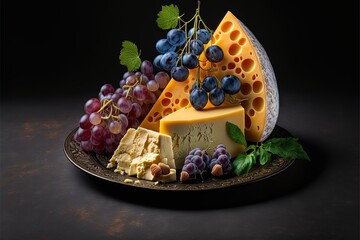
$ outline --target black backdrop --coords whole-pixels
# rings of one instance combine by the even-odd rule
[[[265,48],[273,65],[278,83],[280,98],[280,112],[278,124],[300,139],[312,160],[310,164],[298,161],[283,175],[239,191],[226,198],[236,206],[226,211],[200,211],[185,215],[178,211],[160,211],[156,208],[145,208],[148,199],[136,198],[141,204],[133,203],[133,195],[125,196],[112,185],[86,178],[66,162],[62,148],[65,137],[71,129],[77,126],[85,100],[96,96],[102,83],[117,84],[126,69],[119,64],[118,58],[122,40],[134,41],[141,50],[141,59],[153,59],[155,55],[155,43],[167,33],[156,27],[156,15],[163,5],[176,3],[188,19],[193,15],[197,4],[196,0],[170,1],[151,0],[73,1],[22,1],[6,0],[1,2],[1,108],[1,151],[1,183],[0,206],[1,214],[0,236],[12,238],[65,239],[69,236],[87,239],[104,239],[104,233],[96,228],[102,224],[108,225],[108,218],[118,206],[136,220],[147,222],[140,231],[131,227],[120,237],[133,234],[135,239],[148,239],[153,236],[143,236],[163,224],[172,236],[189,225],[208,222],[206,232],[186,231],[185,236],[210,239],[222,233],[235,239],[239,236],[256,236],[251,239],[359,239],[359,109],[359,1],[280,1],[202,0],[201,15],[211,29],[215,29],[227,11],[231,10],[255,35]],[[89,225],[68,216],[71,209],[84,209],[88,206],[97,206],[99,215],[90,215],[99,224]],[[26,178],[16,171],[28,167],[42,166]],[[220,194],[214,203],[224,206],[227,204]],[[35,131],[33,139],[25,130],[29,125]],[[201,193],[204,199],[213,193]],[[217,225],[223,231],[215,232]]]
[[[157,40],[164,37],[166,32],[156,26],[156,15],[163,5],[174,3],[179,6],[180,11],[188,19],[193,15],[197,4],[197,0],[151,1],[15,1],[7,0],[2,2],[2,55],[2,75],[1,86],[3,100],[15,100],[22,96],[27,98],[60,97],[71,95],[85,95],[89,97],[96,94],[102,84],[108,82],[116,85],[126,69],[119,64],[118,58],[122,40],[134,41],[141,50],[141,58],[152,60],[156,55],[155,44]],[[324,1],[240,1],[228,0],[216,1],[202,0],[201,5],[201,15],[209,27],[215,30],[225,13],[230,10],[251,30],[266,49],[275,70],[280,91],[302,92],[306,94],[325,94],[337,91],[347,94],[343,97],[355,96],[358,89],[358,1],[336,3]]]

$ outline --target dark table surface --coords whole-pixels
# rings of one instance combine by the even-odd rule
[[[57,26],[58,32],[48,38],[51,43],[42,42],[39,36],[25,41],[11,26],[20,26],[24,33],[29,33],[28,25],[39,23],[43,12],[31,4],[33,18],[22,8],[22,25],[16,20],[16,5],[8,0],[4,5],[6,14],[5,33],[2,74],[0,191],[0,239],[198,239],[359,239],[359,122],[358,44],[358,36],[344,39],[335,34],[333,41],[339,44],[347,41],[351,50],[343,48],[334,54],[317,45],[321,40],[314,37],[312,44],[308,43],[311,37],[297,38],[307,28],[318,37],[331,29],[322,18],[318,19],[318,25],[308,25],[319,11],[302,6],[296,14],[307,15],[310,19],[296,21],[297,30],[288,27],[284,19],[295,20],[287,11],[295,6],[285,6],[274,26],[274,31],[291,37],[278,41],[294,40],[298,45],[285,44],[286,51],[282,51],[267,29],[273,23],[257,21],[253,26],[267,49],[277,75],[280,95],[280,114],[277,124],[298,138],[312,161],[297,160],[286,170],[270,178],[246,185],[207,191],[194,192],[156,191],[137,188],[100,179],[88,174],[74,166],[64,155],[64,142],[69,133],[77,126],[85,101],[96,95],[102,82],[115,82],[122,70],[114,69],[113,59],[107,64],[105,56],[110,57],[115,50],[104,43],[115,37],[109,33],[116,25],[103,29],[105,23],[113,22],[115,14],[114,3],[98,6],[85,6],[86,12],[80,10],[83,5],[77,3],[71,11],[63,6],[50,8],[60,10],[45,14],[51,25]],[[83,28],[101,31],[103,38],[87,35],[80,40],[74,36],[75,45],[58,38],[63,33],[69,31],[73,35],[82,23],[81,16],[87,17],[91,9],[92,21]],[[30,59],[18,59],[21,51],[34,44],[39,51]],[[61,16],[63,10],[70,16],[69,22],[56,22],[51,16]],[[57,53],[61,59],[55,57],[49,62],[47,50],[54,50],[56,44],[60,49]],[[86,50],[92,44],[96,44],[95,59]],[[243,18],[251,23],[253,15],[244,13]],[[243,7],[256,8],[256,4],[247,3]],[[279,12],[263,12],[274,17]],[[33,30],[41,36],[41,26]],[[296,49],[297,57],[287,52]],[[85,38],[92,42],[79,44]],[[272,10],[282,5],[276,2]],[[311,55],[307,60],[301,53]],[[325,17],[330,17],[331,13],[322,13]],[[120,38],[128,38],[124,32]],[[66,56],[71,50],[74,55]],[[335,84],[328,82],[335,78]],[[35,54],[34,49],[26,49]],[[304,49],[312,51],[313,56]]]

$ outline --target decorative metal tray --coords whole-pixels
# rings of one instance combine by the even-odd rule
[[[107,155],[90,154],[83,151],[78,143],[74,139],[74,135],[77,129],[76,128],[70,132],[65,140],[64,149],[65,154],[70,162],[83,171],[96,177],[117,183],[129,185],[135,187],[157,190],[178,191],[192,191],[207,190],[223,188],[234,186],[242,185],[262,180],[275,175],[288,168],[292,164],[294,160],[282,158],[274,158],[271,162],[264,166],[258,166],[251,169],[249,173],[241,176],[236,176],[235,174],[220,178],[218,178],[207,175],[202,179],[187,183],[176,182],[168,183],[157,183],[145,180],[141,180],[114,172],[113,169],[107,169],[106,166],[111,156]],[[292,135],[289,132],[279,126],[276,125],[270,137],[289,137]],[[125,178],[133,180],[133,183],[124,183]],[[135,184],[135,180],[139,180],[139,182]],[[179,178],[179,171],[178,173],[178,180]]]

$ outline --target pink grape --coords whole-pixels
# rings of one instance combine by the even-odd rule
[[[80,141],[85,141],[90,139],[91,134],[91,130],[89,129],[83,129],[79,127],[77,131],[77,135],[79,136],[77,136]]]
[[[140,68],[142,73],[147,76],[148,76],[153,73],[153,65],[149,60],[145,60],[143,61],[142,62]]]
[[[90,114],[89,119],[90,123],[94,125],[99,125],[102,121],[101,116],[98,112],[94,112]]]
[[[128,113],[130,112],[132,107],[132,101],[125,97],[122,97],[118,100],[117,105],[118,107],[122,113]]]
[[[114,143],[112,144],[106,144],[105,146],[105,150],[110,153],[113,154],[117,148],[118,146],[119,145]]]
[[[90,121],[89,120],[89,115],[87,114],[85,114],[80,118],[79,125],[82,129],[87,129],[91,127],[92,125]]]
[[[133,92],[134,97],[139,100],[145,100],[147,95],[148,91],[146,87],[142,85],[138,85],[134,87]]]
[[[105,135],[105,131],[104,127],[100,125],[97,125],[93,127],[91,131],[91,137],[97,140],[103,140]]]
[[[170,80],[170,79],[169,75],[165,72],[160,71],[160,72],[157,73],[154,78],[157,83],[158,81],[159,87],[160,89],[164,89]]]
[[[86,152],[91,152],[93,150],[93,146],[90,140],[86,140],[88,141],[81,141],[81,142],[80,144],[82,149]]]
[[[109,130],[110,131],[106,131],[105,136],[105,142],[107,145],[112,144],[115,142],[115,135]]]
[[[130,71],[126,72],[123,74],[123,79],[125,80],[128,76],[136,74],[135,73],[131,71],[129,72]]]
[[[136,81],[136,76],[134,75],[132,75],[126,78],[126,85],[132,86],[135,85],[135,84],[137,80]]]
[[[149,91],[154,92],[158,90],[159,89],[159,85],[157,81],[153,80],[151,80],[147,83],[147,87]]]
[[[125,84],[126,86],[126,81],[123,79],[119,81],[119,85],[121,89]]]
[[[89,114],[93,112],[97,112],[101,107],[101,103],[100,103],[99,99],[95,98],[92,98],[88,100],[85,104],[84,109],[87,114]]]
[[[104,152],[105,148],[105,144],[101,143],[103,144],[95,145],[93,147],[93,151],[98,154],[102,154],[100,153]]]
[[[120,121],[112,120],[109,125],[109,131],[114,134],[119,134],[122,130],[122,122]]]
[[[129,115],[134,116],[132,117],[139,118],[141,115],[141,110],[142,112],[141,105],[139,103],[135,102],[133,103],[132,104],[132,108],[130,112],[129,111]]]
[[[101,93],[105,96],[109,94],[109,93],[111,94],[115,92],[115,91],[114,87],[110,84],[107,83],[103,85],[100,89],[100,93]]]
[[[118,114],[120,115],[117,117],[119,117],[119,121],[123,122],[122,123],[123,128],[126,129],[128,125],[128,117],[127,119],[126,115],[122,114]]]

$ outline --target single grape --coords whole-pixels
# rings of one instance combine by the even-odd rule
[[[102,119],[100,113],[96,112],[94,112],[89,115],[89,120],[91,124],[95,125],[99,125],[102,121]]]
[[[191,28],[188,32],[188,37],[191,37],[194,33],[194,28]]]
[[[189,70],[184,66],[176,66],[178,67],[173,67],[171,70],[171,74],[172,78],[179,82],[183,82],[184,81],[188,78],[189,74]]]
[[[145,75],[146,76],[150,76],[153,72],[153,65],[149,60],[145,60],[143,61],[142,62],[140,68],[141,69],[141,73]]]
[[[231,94],[235,94],[239,92],[241,87],[241,82],[239,78],[234,75],[227,75],[223,77],[221,81],[221,86],[225,93]]]
[[[163,54],[170,51],[174,51],[176,50],[176,46],[173,45],[169,43],[170,42],[166,39],[162,39],[158,40],[156,44],[156,48],[159,53]]]
[[[109,127],[108,127],[110,132],[114,134],[119,134],[122,130],[122,123],[121,121],[113,120],[112,120],[109,125]]]
[[[133,75],[131,75],[127,77],[125,81],[126,81],[126,85],[132,86],[136,84],[137,80],[137,78],[135,74]]]
[[[92,132],[91,128],[86,129],[82,129],[80,126],[77,131],[77,138],[81,141],[86,141],[90,139],[91,135],[91,130]]]
[[[224,55],[223,51],[219,46],[215,45],[210,45],[206,50],[205,55],[207,59],[211,62],[216,63],[222,61],[224,57]]]
[[[208,76],[206,77],[205,77],[202,83],[202,86],[206,92],[209,92],[214,89],[217,88],[218,84],[216,77],[212,76]]]
[[[203,42],[202,42],[199,40],[191,40],[189,44],[190,44],[190,51],[196,55],[200,55],[203,51],[204,49]]]
[[[164,89],[170,80],[170,76],[165,72],[161,71],[157,73],[156,74],[154,78],[155,81],[159,84],[159,88],[162,89]]]
[[[88,141],[81,141],[80,145],[82,149],[86,152],[91,152],[93,150],[93,146],[90,140],[86,140]]]
[[[110,84],[104,84],[100,89],[100,93],[101,93],[105,96],[109,94],[110,92],[111,94],[115,92],[115,91],[114,87]]]
[[[147,90],[146,86],[142,85],[136,85],[133,90],[133,94],[136,99],[141,101],[146,99],[147,94],[148,92],[148,88]]]
[[[133,103],[132,104],[132,108],[130,112],[129,111],[129,115],[136,117],[134,118],[139,118],[141,115],[142,109],[140,104],[136,102],[135,102]]]
[[[216,89],[211,90],[209,94],[209,99],[211,103],[215,106],[219,106],[224,102],[225,98],[225,94],[223,90],[224,89],[218,88],[214,88]]]
[[[153,61],[153,65],[157,70],[161,71],[159,70],[162,70],[162,67],[160,62],[162,57],[163,57],[163,54],[159,54],[161,55],[157,55],[154,59]]]
[[[119,81],[119,85],[121,89],[126,83],[127,82],[123,79]]]
[[[93,147],[93,151],[97,154],[100,154],[104,152],[105,150],[105,145],[106,144],[102,143],[98,145],[94,145]]]
[[[190,101],[192,105],[196,110],[200,110],[204,108],[208,101],[208,96],[206,92],[203,88],[197,88],[193,90],[190,95]]]
[[[162,57],[160,61],[161,68],[165,70],[166,71],[170,71],[175,65],[178,58],[178,54],[174,52],[166,52]]]
[[[136,74],[135,73],[131,71],[128,71],[123,74],[123,78],[121,79],[125,80],[128,76],[132,75]]]
[[[105,133],[105,143],[108,145],[113,144],[115,141],[115,134],[110,131],[110,127],[109,130],[108,129]]]
[[[198,65],[198,61],[199,63],[198,59],[194,53],[185,53],[182,58],[183,62],[183,65],[189,69],[193,69],[197,67]]]
[[[89,115],[87,114],[85,114],[80,118],[79,125],[82,129],[87,129],[91,127],[92,125],[90,121],[89,120]]]
[[[84,109],[87,114],[89,114],[93,112],[97,112],[101,107],[101,103],[100,103],[99,99],[95,98],[92,98],[88,100],[85,104]]]
[[[192,162],[188,164],[183,166],[182,169],[182,171],[186,171],[189,175],[193,175],[195,174],[197,170],[197,166],[193,163]]]
[[[130,111],[132,107],[132,103],[130,99],[129,101],[129,99],[125,97],[122,97],[118,100],[117,105],[118,107],[122,113],[126,113],[130,112]]]
[[[126,115],[121,113],[118,117],[119,121],[123,122],[122,123],[123,128],[127,128],[128,124],[128,119]]]
[[[91,137],[97,140],[103,140],[105,135],[105,130],[103,126],[101,125],[98,125],[94,126],[91,130]]]
[[[197,38],[205,44],[206,44],[210,41],[211,37],[211,35],[209,31],[205,29],[199,29],[197,32]]]
[[[174,46],[181,46],[185,44],[186,40],[186,36],[184,31],[174,28],[175,29],[171,29],[167,34],[167,39],[170,44]]]
[[[149,91],[154,92],[158,90],[159,89],[159,85],[157,81],[153,80],[151,80],[147,83],[147,87]]]

